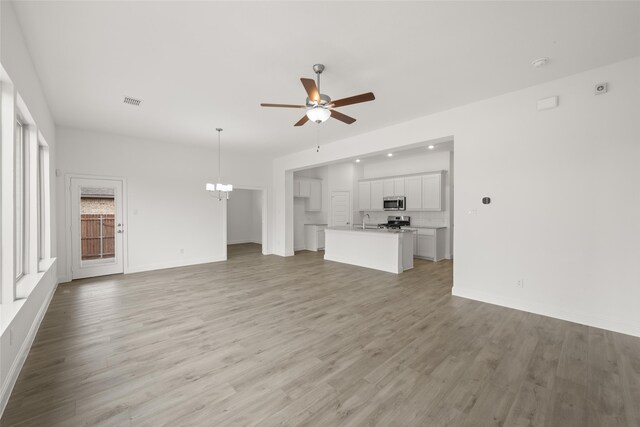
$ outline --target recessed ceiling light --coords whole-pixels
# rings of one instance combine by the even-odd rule
[[[355,162],[358,163],[362,160],[359,159],[356,159]]]
[[[534,68],[539,68],[544,66],[548,64],[549,60],[549,58],[543,57],[535,60],[531,63]]]
[[[388,157],[392,157],[393,155],[393,153],[388,153],[387,155]]]
[[[429,145],[427,148],[431,150],[432,150],[436,147],[433,145]]]

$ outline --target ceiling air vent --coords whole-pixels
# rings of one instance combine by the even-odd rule
[[[141,104],[142,100],[137,99],[130,97],[125,96],[123,103],[133,105],[135,106],[139,106]]]

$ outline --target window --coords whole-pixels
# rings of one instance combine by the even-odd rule
[[[45,242],[46,242],[45,231],[46,227],[45,220],[45,211],[46,207],[45,192],[47,181],[45,178],[46,173],[45,164],[46,151],[44,145],[39,145],[38,150],[37,186],[38,205],[37,207],[38,227],[38,262],[46,257]]]
[[[25,179],[26,167],[26,132],[25,127],[20,119],[16,120],[15,139],[15,147],[14,180],[15,184],[14,191],[14,198],[15,208],[14,212],[15,230],[14,250],[15,256],[15,276],[16,280],[20,279],[25,273],[25,256],[26,230],[25,223],[26,211],[25,207],[26,203]]]

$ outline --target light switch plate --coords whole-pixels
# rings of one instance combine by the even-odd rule
[[[557,95],[552,97],[546,98],[538,100],[537,105],[537,110],[539,111],[551,109],[557,107],[559,103],[559,99]]]

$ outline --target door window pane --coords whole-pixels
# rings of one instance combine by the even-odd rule
[[[85,187],[81,188],[80,209],[81,231],[81,260],[107,259],[115,257],[115,198],[113,188],[96,188]]]

